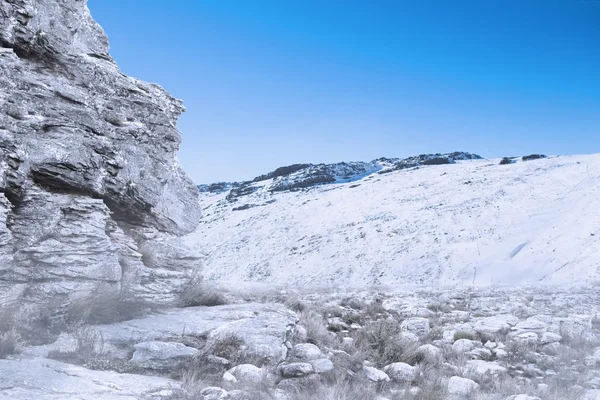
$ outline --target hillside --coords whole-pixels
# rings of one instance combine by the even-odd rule
[[[265,189],[273,186],[278,178],[260,182],[260,188],[233,198],[228,190],[201,193],[200,201],[203,214],[199,228],[185,237],[187,243],[205,254],[205,277],[212,280],[262,282],[291,285],[338,284],[352,286],[414,284],[440,285],[475,284],[567,283],[587,281],[600,278],[600,216],[598,212],[600,189],[600,155],[552,157],[500,165],[500,159],[459,161],[445,165],[433,165],[397,170],[382,174],[375,171],[352,182],[321,185],[300,190],[279,192]]]

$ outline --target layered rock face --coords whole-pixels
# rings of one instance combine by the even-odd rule
[[[179,166],[176,155],[181,139],[176,126],[177,117],[184,111],[182,104],[157,85],[146,83],[122,74],[108,53],[108,40],[102,29],[92,18],[84,0],[3,0],[0,6],[0,299],[61,293],[68,294],[92,289],[102,284],[127,287],[148,296],[168,298],[198,265],[198,260],[177,238],[195,229],[200,216],[197,198],[197,189]]]

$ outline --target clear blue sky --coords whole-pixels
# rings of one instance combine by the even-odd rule
[[[455,0],[333,1],[321,0],[90,0],[88,6],[109,36],[112,55],[126,74],[160,84],[185,103],[187,110],[178,123],[184,137],[179,157],[183,166],[197,183],[247,179],[291,163],[348,161],[462,150],[493,157],[531,153],[564,154],[600,152],[600,0]]]

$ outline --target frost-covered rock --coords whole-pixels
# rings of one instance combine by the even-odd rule
[[[494,375],[503,373],[507,371],[506,368],[494,362],[490,362],[481,360],[473,360],[467,362],[466,366],[466,370],[471,374],[476,375],[483,375],[490,374]]]
[[[88,293],[100,284],[121,287],[157,301],[171,300],[198,266],[199,256],[177,237],[196,229],[200,216],[197,189],[180,167],[177,158],[181,137],[176,126],[178,117],[184,110],[182,103],[160,87],[123,75],[109,54],[108,38],[91,16],[84,0],[21,0],[0,2],[0,181],[0,256],[3,272],[0,276],[0,298],[24,295],[33,301],[55,296]]]
[[[419,342],[419,336],[412,332],[406,331],[402,332],[401,331],[400,338],[404,343],[410,343],[414,344]]]
[[[264,378],[265,373],[262,369],[251,364],[241,364],[226,371],[226,373],[235,378],[235,382],[256,383],[260,382]],[[224,375],[224,380],[228,381],[227,380]]]
[[[202,400],[222,400],[229,399],[229,395],[227,391],[219,387],[215,387],[211,386],[212,387],[207,387],[203,389],[200,391],[200,395],[203,396]]]
[[[538,397],[531,396],[524,394],[521,394],[517,395],[513,395],[506,398],[506,400],[542,400]]]
[[[538,335],[534,332],[524,332],[512,336],[515,341],[521,344],[526,345],[535,345],[538,341],[539,340]]]
[[[422,337],[426,335],[430,332],[429,320],[425,318],[419,317],[412,317],[414,318],[409,318],[405,320],[401,323],[401,330],[406,332],[415,333],[418,337]]]
[[[390,377],[384,372],[380,370],[373,367],[364,366],[363,370],[367,379],[373,382],[385,382],[390,381]]]
[[[300,377],[314,373],[314,368],[310,363],[298,362],[283,364],[278,367],[280,374],[285,378],[289,378]]]
[[[305,343],[308,339],[307,331],[304,327],[300,325],[296,325],[296,327],[294,333],[294,341],[300,343]]]
[[[474,330],[479,333],[494,334],[504,330],[508,330],[514,325],[518,323],[518,318],[512,315],[500,315],[496,316],[492,316],[481,319],[476,322],[473,327]]]
[[[540,344],[544,345],[552,343],[558,342],[562,340],[562,336],[556,333],[548,332],[544,332],[540,340]]]
[[[405,363],[397,362],[388,365],[384,367],[384,371],[393,381],[406,383],[414,381],[418,376],[419,372],[417,368]]]
[[[299,344],[294,346],[294,353],[297,358],[303,360],[312,360],[317,359],[325,357],[324,356],[320,349],[316,345],[308,343]]]
[[[471,350],[468,354],[474,359],[488,359],[492,356],[492,352],[490,349],[483,347],[478,347],[480,348],[475,348]]]
[[[449,379],[448,384],[448,393],[452,395],[465,397],[470,395],[479,389],[479,384],[472,380],[465,378],[454,376]]]
[[[189,360],[198,354],[198,350],[184,345],[180,343],[152,341],[150,342],[144,342],[134,345],[135,350],[131,359],[132,363],[142,368],[161,370],[168,369],[175,369],[185,362]]]
[[[468,339],[460,339],[456,341],[455,341],[452,346],[453,351],[458,354],[466,353],[470,351],[476,347],[476,346],[481,345],[481,343]]]
[[[436,360],[440,359],[442,354],[441,349],[431,344],[420,345],[416,350],[416,353],[420,355],[425,361],[432,362]]]
[[[538,334],[542,334],[548,330],[548,324],[535,318],[528,318],[527,320],[521,321],[515,325],[512,329],[517,332],[520,333],[530,332],[534,332]]]
[[[151,398],[152,394],[163,392],[167,393],[180,389],[181,384],[177,381],[156,376],[147,376],[131,374],[120,374],[110,371],[98,371],[43,358],[24,358],[16,360],[0,360],[0,384],[1,392],[0,397],[8,399],[76,400],[87,399],[142,399]]]
[[[173,336],[183,334],[195,337],[207,337],[208,346],[225,338],[233,336],[240,339],[245,347],[244,352],[249,356],[269,358],[275,362],[283,361],[287,356],[288,351],[285,345],[286,338],[289,333],[288,328],[296,322],[297,316],[280,304],[244,303],[210,307],[188,307],[129,321],[108,325],[101,325],[96,327],[106,343],[118,347],[122,347],[132,342],[155,341],[172,341]]]
[[[332,361],[326,358],[322,358],[324,359],[318,359],[310,361],[310,363],[313,367],[315,373],[325,373],[333,371],[334,367],[334,365]]]

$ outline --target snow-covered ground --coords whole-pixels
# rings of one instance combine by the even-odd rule
[[[422,284],[426,285],[556,283],[589,282],[600,278],[600,155],[552,157],[500,166],[499,159],[459,161],[455,164],[426,166],[383,174],[374,173],[354,182],[318,186],[300,191],[272,193],[263,190],[239,198],[233,202],[226,200],[227,193],[201,193],[203,219],[197,230],[184,239],[205,254],[204,274],[207,279],[231,282],[260,282],[291,285],[346,285],[350,286]]]

